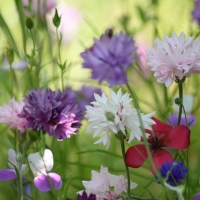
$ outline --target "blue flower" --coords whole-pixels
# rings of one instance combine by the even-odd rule
[[[84,60],[83,65],[82,63],[83,68],[88,68],[92,70],[92,79],[96,79],[101,83],[105,79],[109,84],[112,87],[118,84],[121,85],[127,83],[126,71],[128,67],[129,67],[136,57],[133,57],[133,54],[136,53],[136,47],[134,46],[134,42],[132,38],[123,32],[118,33],[120,34],[111,35],[107,34],[103,34],[100,39],[94,39],[94,43],[92,47],[86,50],[85,52],[81,53],[81,56]]]
[[[160,173],[163,178],[167,180],[165,181],[172,186],[175,186],[183,184],[181,183],[182,179],[188,178],[187,177],[188,168],[184,166],[184,163],[179,161],[175,161],[175,159],[172,163],[168,162],[165,162],[159,170],[160,170]]]

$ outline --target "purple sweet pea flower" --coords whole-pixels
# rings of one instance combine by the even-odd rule
[[[48,149],[45,149],[43,158],[40,154],[41,153],[37,152],[32,154],[29,154],[28,159],[30,167],[32,171],[35,176],[34,180],[34,184],[38,190],[43,191],[41,192],[46,192],[51,190],[51,185],[55,190],[59,190],[62,186],[62,180],[60,176],[58,174],[54,173],[47,173],[52,169],[53,165],[53,156],[52,152]]]
[[[22,72],[28,67],[28,62],[24,60],[22,60],[16,63],[12,63],[11,68],[14,70]],[[8,70],[10,69],[10,65],[8,61],[7,56],[6,57],[5,55],[3,64],[0,68],[2,70]]]
[[[11,180],[17,178],[17,175],[15,171],[14,166],[18,168],[18,165],[16,159],[16,153],[13,149],[9,149],[8,152],[8,165],[10,168],[11,169],[6,169],[0,170],[0,181],[6,181]],[[22,172],[26,170],[27,166],[26,164],[23,164],[21,168],[21,170]]]
[[[132,38],[124,33],[123,31],[118,34],[113,35],[103,34],[99,40],[94,38],[94,43],[92,47],[86,50],[85,52],[81,53],[81,56],[84,60],[83,65],[82,63],[83,68],[87,68],[92,70],[92,79],[96,79],[101,83],[105,79],[109,84],[112,87],[118,84],[121,85],[127,83],[127,79],[126,72],[127,69],[131,64],[134,60],[133,54],[136,53],[136,47],[134,46],[134,42]]]
[[[200,27],[200,0],[196,0],[195,4],[195,8],[192,12],[191,15],[192,13],[193,20],[197,21],[197,22]]]
[[[194,96],[192,95],[184,95],[183,98],[183,103],[185,110],[186,114],[186,118],[185,119],[185,115],[183,112],[181,118],[180,125],[184,125],[190,127],[188,128],[192,128],[196,123],[196,117],[194,115],[190,114],[192,110],[194,102]],[[173,126],[177,126],[178,120],[179,106],[174,103],[175,98],[174,97],[173,104],[173,105],[175,113],[171,114],[168,118],[167,123],[173,125]]]
[[[196,193],[196,194],[192,200],[200,200],[200,192]]]
[[[66,90],[63,94],[61,91],[53,92],[50,88],[43,91],[39,88],[36,90],[30,90],[28,96],[26,96],[24,100],[25,104],[23,111],[19,116],[22,118],[26,118],[28,122],[26,127],[38,130],[42,129],[50,135],[54,135],[58,140],[69,139],[71,134],[76,134],[77,129],[81,126],[80,121],[82,118],[82,114],[80,109],[76,101],[76,95],[72,91]]]

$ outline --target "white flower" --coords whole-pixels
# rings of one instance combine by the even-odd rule
[[[178,36],[174,33],[172,33],[172,37],[170,39],[166,34],[162,40],[157,38],[155,41],[154,46],[151,50],[147,51],[147,63],[150,67],[153,72],[155,72],[154,75],[159,83],[165,83],[166,87],[169,87],[178,77],[179,81],[185,77],[189,77],[191,73],[200,74],[200,38],[195,39],[195,40],[191,37],[186,38],[184,32],[180,32],[182,33]]]
[[[83,184],[85,188],[85,190],[88,195],[93,194],[95,194],[98,200],[110,199],[115,200],[115,199],[119,199],[118,196],[123,192],[127,192],[127,181],[123,175],[119,175],[119,176],[108,173],[108,168],[106,167],[101,166],[100,173],[93,170],[92,171],[92,180],[88,181],[82,181]],[[137,187],[137,184],[131,181],[130,188],[131,189],[135,189],[133,188]],[[83,192],[81,191],[80,191],[79,194]]]
[[[111,99],[108,99],[103,92],[102,97],[96,94],[94,94],[96,101],[92,102],[93,106],[86,106],[86,113],[85,117],[88,118],[89,124],[87,128],[87,133],[94,133],[94,138],[102,133],[104,134],[99,140],[95,142],[95,144],[99,143],[103,143],[106,147],[107,150],[110,145],[110,141],[109,134],[112,130],[116,135],[120,130],[125,136],[125,128],[130,129],[129,143],[134,139],[141,140],[142,132],[140,128],[140,123],[136,109],[131,107],[130,102],[133,100],[130,98],[128,93],[122,95],[121,89],[116,93],[111,90]],[[142,120],[144,128],[151,130],[150,124],[151,125],[156,123],[151,119],[155,112],[145,115],[142,113],[140,113]],[[107,113],[113,115],[113,120],[107,120]]]

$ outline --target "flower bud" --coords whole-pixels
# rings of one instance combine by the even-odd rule
[[[106,112],[106,117],[108,121],[110,121],[114,122],[115,117],[113,113],[109,112]]]
[[[175,100],[175,104],[180,105],[182,104],[182,100],[180,98],[176,98]]]
[[[26,27],[31,30],[32,29],[34,25],[32,19],[29,17],[27,17],[26,22]]]
[[[12,63],[14,59],[14,52],[12,48],[8,48],[10,49],[7,49],[6,55],[7,53],[7,59],[9,64],[13,64]]]
[[[57,8],[56,10],[55,8],[55,13],[53,19],[52,20],[55,27],[58,28],[60,24],[61,20],[61,16],[58,16]]]
[[[16,161],[20,162],[22,158],[21,152],[20,154],[19,152],[16,156]]]

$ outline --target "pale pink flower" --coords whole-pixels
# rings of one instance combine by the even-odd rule
[[[22,112],[24,104],[24,102],[23,101],[19,102],[15,101],[14,97],[9,103],[10,104],[4,104],[4,105],[0,107],[0,123],[6,124],[12,129],[17,129],[22,133],[24,132],[26,128],[25,128],[27,123],[26,119],[20,118],[17,116]]]
[[[27,15],[36,14],[40,14],[38,15],[42,18],[44,18],[44,17],[48,11],[52,10],[51,9],[56,7],[56,0],[31,0],[33,1],[27,0],[23,0],[22,2],[24,7],[29,7],[31,13],[27,12],[26,13]],[[32,4],[29,3],[32,2]]]
[[[147,63],[150,67],[153,72],[155,72],[154,75],[159,83],[165,83],[166,87],[168,87],[172,84],[174,80],[180,80],[185,77],[189,77],[193,73],[197,74],[200,73],[200,38],[194,39],[190,35],[187,39],[183,31],[178,37],[175,33],[172,33],[172,37],[170,39],[166,34],[162,40],[157,38],[155,41],[154,46],[151,50],[147,51]]]
[[[93,194],[95,194],[98,200],[105,200],[103,199],[111,200],[115,200],[119,199],[119,195],[123,192],[126,192],[127,190],[127,181],[123,175],[119,175],[119,176],[108,173],[108,168],[106,167],[101,166],[100,173],[97,172],[92,170],[92,180],[90,181],[82,181],[83,184],[85,188],[85,190],[88,195]],[[135,183],[131,182],[131,189],[135,188],[138,185]],[[113,188],[115,189],[110,189]]]

